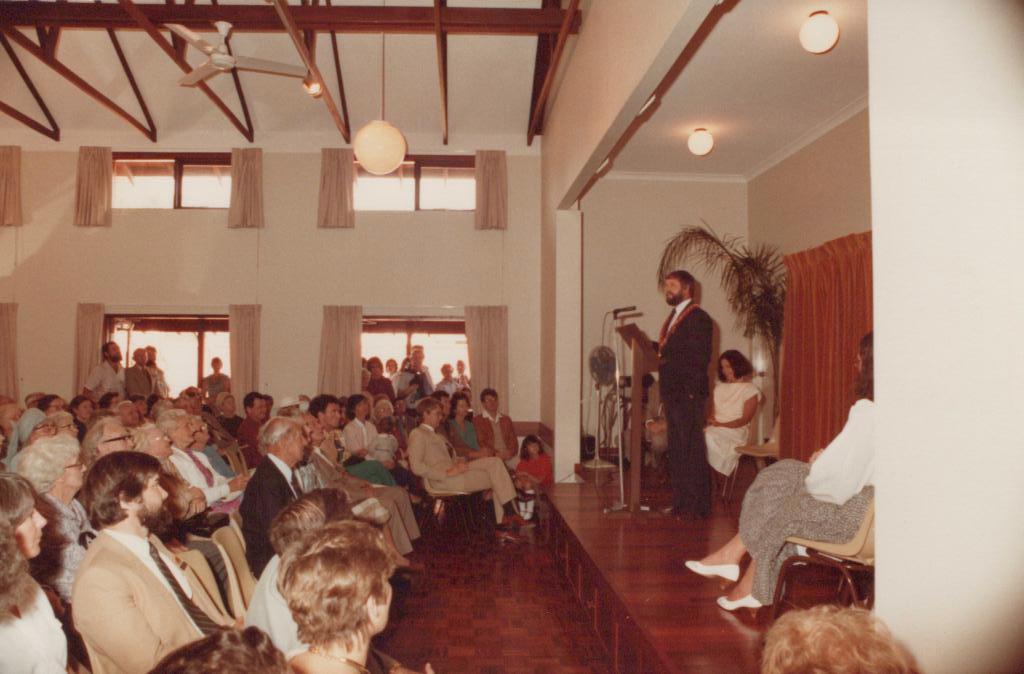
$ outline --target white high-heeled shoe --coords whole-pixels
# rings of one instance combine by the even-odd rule
[[[762,604],[751,595],[747,595],[735,601],[731,600],[724,596],[718,598],[717,603],[720,607],[728,611],[732,612],[738,609],[743,608],[754,610],[761,608]]]
[[[685,567],[703,577],[716,577],[725,579],[732,582],[736,582],[739,578],[739,565],[735,564],[711,565],[702,564],[701,561],[689,560],[685,562]]]

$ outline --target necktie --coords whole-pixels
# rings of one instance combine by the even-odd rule
[[[161,573],[170,586],[174,594],[196,626],[204,635],[209,635],[220,628],[217,624],[185,594],[175,577],[167,566],[155,545],[150,541],[149,546],[150,555],[154,560]]]
[[[191,459],[202,474],[208,487],[212,487],[214,484],[214,477],[212,471],[203,464],[191,449],[186,449],[185,452]]]
[[[296,497],[301,497],[303,493],[297,474],[294,469],[291,474],[291,485]]]

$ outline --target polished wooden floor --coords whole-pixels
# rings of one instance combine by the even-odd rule
[[[683,521],[656,513],[659,507],[668,504],[668,491],[655,489],[645,492],[644,502],[652,508],[650,514],[605,513],[603,509],[619,500],[615,484],[600,489],[587,485],[556,485],[549,494],[553,512],[556,557],[582,605],[590,607],[592,623],[609,649],[613,670],[624,672],[756,672],[762,633],[765,629],[764,616],[728,613],[717,606],[714,600],[724,592],[717,581],[705,579],[685,570],[683,564],[686,559],[699,559],[735,534],[742,485],[731,503],[716,501],[712,517],[703,521]]]

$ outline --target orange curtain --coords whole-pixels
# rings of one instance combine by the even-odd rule
[[[854,399],[855,359],[859,341],[873,326],[871,232],[865,232],[830,241],[816,248],[785,256],[784,261],[788,273],[784,323],[781,395],[780,441],[782,458],[806,459],[815,451],[827,445],[841,430]]]

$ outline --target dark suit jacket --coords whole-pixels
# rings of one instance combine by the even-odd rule
[[[242,520],[242,530],[246,545],[246,557],[254,575],[258,578],[267,563],[275,554],[269,539],[269,529],[272,521],[282,509],[295,500],[295,496],[288,482],[272,461],[266,458],[259,463],[245,490],[239,510]]]
[[[677,399],[689,396],[707,397],[709,391],[708,372],[712,348],[712,322],[710,316],[702,309],[698,307],[687,315],[669,338],[662,350],[659,365],[659,385],[662,398],[669,399]]]

